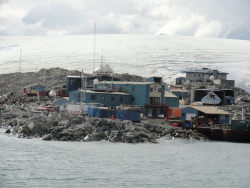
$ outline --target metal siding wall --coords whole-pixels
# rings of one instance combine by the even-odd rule
[[[177,107],[178,109],[179,105],[179,98],[173,97],[165,97],[165,104],[169,104],[169,107]]]
[[[221,119],[222,117],[222,115],[219,115],[219,123],[224,124],[229,123],[229,115],[225,115],[225,119]]]
[[[89,116],[94,117],[94,108],[88,108],[88,115],[91,115]]]
[[[78,91],[70,91],[69,94],[69,103],[73,101],[74,99],[74,93]]]
[[[133,98],[134,96],[134,101],[133,101],[128,104],[139,105],[143,105],[143,106],[147,103],[149,103],[149,85],[141,85],[125,84],[113,84],[114,86],[120,88],[121,86],[127,90],[124,92],[131,94]],[[132,86],[135,86],[135,90],[133,93],[132,89]],[[108,85],[110,86],[110,84],[105,84]]]
[[[135,88],[135,92],[133,92],[131,93],[134,98],[134,101],[132,101],[133,106],[134,105],[140,105],[145,106],[145,104],[146,104],[148,100],[147,99],[147,94],[149,97],[149,91],[147,91],[147,86],[150,86],[148,85],[136,85]]]
[[[66,93],[69,93],[70,91],[77,90],[78,89],[78,85],[80,80],[79,78],[67,78],[66,85]],[[75,81],[71,84],[73,85],[70,85],[71,81],[71,79],[78,80],[76,81]]]
[[[107,95],[109,94],[95,93],[86,93],[86,98],[85,102],[88,103],[100,103],[105,105],[103,106],[111,106],[109,107],[116,106],[120,106],[122,104],[131,104],[131,96],[129,95],[117,95],[111,94]],[[96,100],[91,100],[91,95],[96,95]],[[102,101],[102,96],[106,97],[105,98],[105,101]],[[114,97],[114,101],[111,101],[111,97]],[[120,97],[123,97],[123,101],[120,101]],[[84,97],[84,93],[83,91],[82,97]]]
[[[186,113],[195,113],[197,117],[198,115],[198,110],[194,109],[190,107],[185,108],[181,109],[181,116],[181,120],[186,120]],[[184,116],[182,116],[183,112],[184,114]]]
[[[136,121],[140,121],[140,112],[132,111],[123,111],[123,119],[126,120]]]
[[[119,119],[119,115],[121,120],[122,119],[123,120],[124,120],[123,115],[123,111],[119,110],[117,110],[116,115],[116,119]]]
[[[146,82],[154,82],[154,78],[148,78],[147,77]]]
[[[63,98],[60,99],[56,101],[55,101],[54,105],[56,106],[60,106],[69,102],[67,99]]]

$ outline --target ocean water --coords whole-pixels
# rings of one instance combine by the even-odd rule
[[[180,139],[168,140],[161,138],[158,144],[145,143],[141,144],[110,143],[106,141],[94,142],[74,142],[42,141],[39,139],[20,139],[13,136],[4,134],[4,129],[0,129],[0,187],[8,188],[17,187],[106,187],[185,187],[189,188],[198,187],[208,187],[233,188],[238,187],[245,188],[249,187],[250,180],[249,176],[250,172],[250,145],[241,143],[218,142],[188,141]]]
[[[177,77],[181,76],[185,76],[185,71],[206,67],[229,73],[228,79],[235,79],[238,84],[242,77],[250,72],[250,41],[244,40],[219,39],[215,38],[201,38],[164,35],[96,35],[95,50],[94,56],[94,35],[56,36],[0,36],[0,74],[14,72],[18,72],[20,67],[22,72],[36,71],[43,68],[59,67],[72,70],[82,70],[87,73],[92,73],[95,68],[101,64],[101,59],[103,56],[103,62],[110,65],[113,69],[115,73],[129,73],[147,77],[152,76],[161,76],[165,82],[170,83]]]

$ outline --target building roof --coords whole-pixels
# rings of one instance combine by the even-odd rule
[[[107,92],[108,91],[104,92],[99,92],[101,91],[97,92],[99,91],[86,90],[86,93],[101,94],[117,95],[132,95],[128,93],[118,92],[111,92],[113,91]],[[85,92],[85,90],[77,90],[80,92]]]
[[[165,97],[180,98],[175,95],[167,91],[165,91]]]
[[[176,77],[176,79],[181,78],[185,78],[186,80],[186,77]]]
[[[61,100],[61,99],[65,99],[69,101],[69,97],[63,97],[59,99],[54,102]]]
[[[87,76],[81,76],[71,75],[66,76],[69,78],[82,78]]]
[[[201,73],[199,74],[207,73],[211,73],[214,71],[212,69],[205,68],[201,69],[192,71],[186,71],[186,73]],[[218,74],[229,74],[229,73],[218,71]]]
[[[175,92],[186,93],[189,91],[185,90],[171,90],[171,92]]]
[[[145,85],[156,84],[156,82],[135,82],[121,81],[113,81],[113,84],[123,84],[138,85]],[[112,84],[112,81],[104,81],[106,82],[103,81],[101,82],[99,82],[99,84],[102,83],[103,84],[104,83],[108,84]]]
[[[217,108],[218,107],[203,106],[187,106],[193,108],[206,114],[211,114],[226,115],[230,115],[231,113],[226,112]]]
[[[161,78],[163,77],[155,76],[149,76],[151,77],[147,77],[147,79],[150,78]]]

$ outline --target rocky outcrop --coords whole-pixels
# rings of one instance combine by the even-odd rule
[[[143,125],[129,121],[112,120],[108,119],[85,117],[82,116],[61,114],[54,113],[49,115],[41,114],[38,115],[34,114],[30,114],[27,116],[17,116],[11,121],[6,117],[2,119],[3,124],[9,127],[5,132],[15,135],[19,138],[28,138],[37,137],[47,141],[51,140],[64,141],[83,141],[87,142],[105,140],[111,142],[140,143],[146,142],[157,143],[157,139],[161,137],[169,137],[171,138],[176,137],[188,139],[209,139],[199,133],[189,130],[183,130],[180,128],[172,128],[171,126],[166,124],[156,125],[147,124]],[[21,122],[20,125],[12,123],[16,121]]]

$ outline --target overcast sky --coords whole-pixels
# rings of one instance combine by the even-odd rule
[[[94,28],[94,24],[96,21],[98,34],[128,34],[132,33],[141,34],[157,34],[161,33],[165,34],[202,37],[206,37],[244,39],[250,40],[250,0],[0,0],[0,35],[4,36],[37,35],[74,35],[93,34]]]

